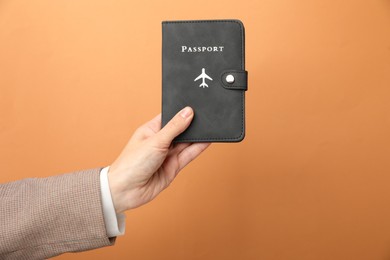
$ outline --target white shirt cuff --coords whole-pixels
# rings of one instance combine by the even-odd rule
[[[116,214],[111,195],[108,178],[108,174],[109,166],[107,166],[100,171],[100,178],[101,192],[103,212],[104,220],[106,228],[107,236],[112,237],[123,235],[125,232],[125,225],[126,215],[123,213]]]

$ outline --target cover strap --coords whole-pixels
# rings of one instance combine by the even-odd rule
[[[248,72],[244,70],[245,71],[235,70],[226,70],[222,72],[221,77],[221,82],[223,87],[227,89],[234,90],[242,90],[247,91],[248,88],[247,83]]]

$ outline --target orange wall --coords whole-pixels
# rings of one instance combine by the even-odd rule
[[[116,246],[77,254],[65,254],[57,259],[295,259],[388,259],[390,255],[390,0],[298,1],[287,0],[219,1],[183,1],[173,0],[159,1],[39,0],[35,1],[3,0],[0,4],[0,148],[1,182],[36,176],[40,177],[108,165],[115,159],[136,127],[158,114],[161,106],[161,21],[179,19],[241,18],[246,27],[246,63],[250,78],[247,96],[247,134],[244,142],[236,144],[214,144],[195,162],[185,169],[173,184],[152,203],[127,213],[126,236],[118,238]]]

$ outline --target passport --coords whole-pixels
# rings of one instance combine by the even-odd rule
[[[245,136],[245,94],[247,90],[248,73],[245,69],[245,35],[243,23],[237,19],[225,20],[196,20],[162,21],[162,128],[166,125],[172,117],[184,107],[189,106],[194,109],[194,117],[189,127],[172,141],[175,143],[180,142],[241,142]]]

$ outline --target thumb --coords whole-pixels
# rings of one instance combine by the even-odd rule
[[[155,136],[155,139],[156,137],[158,143],[165,147],[169,147],[173,139],[188,128],[193,118],[194,113],[192,108],[188,106],[187,106],[176,114]]]

